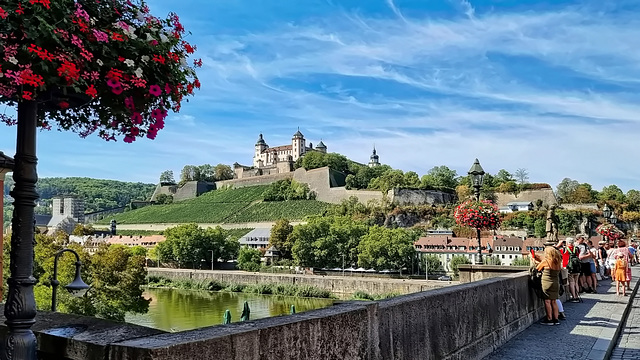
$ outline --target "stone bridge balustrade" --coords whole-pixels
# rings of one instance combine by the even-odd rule
[[[169,333],[133,325],[115,323],[93,318],[40,312],[34,327],[42,359],[107,359],[111,360],[228,359],[302,360],[353,359],[381,360],[408,359],[478,359],[488,354],[544,315],[543,304],[528,287],[528,273],[520,272],[499,277],[373,302],[344,302],[328,308],[290,315],[174,333]]]

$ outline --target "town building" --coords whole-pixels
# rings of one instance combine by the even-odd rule
[[[150,249],[154,247],[159,243],[165,241],[166,237],[162,235],[134,236],[112,235],[101,233],[102,234],[80,236],[72,235],[69,236],[69,241],[72,242],[81,244],[90,254],[94,254],[102,245],[122,245],[130,247],[141,246],[147,249]]]
[[[256,228],[251,231],[240,238],[239,241],[240,246],[250,247],[256,249],[267,249],[269,244],[269,240],[271,232],[271,228]]]
[[[56,196],[52,198],[51,218],[46,226],[51,230],[61,230],[70,234],[77,224],[81,224],[84,223],[84,214],[85,204],[83,199],[74,195],[63,195],[61,196]]]
[[[533,202],[528,202],[524,201],[526,202],[510,202],[505,205],[507,206],[503,206],[499,207],[499,211],[502,213],[510,213],[520,211],[531,211],[535,208]]]

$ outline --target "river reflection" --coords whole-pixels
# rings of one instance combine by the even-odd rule
[[[127,315],[126,322],[168,331],[180,331],[215,325],[222,324],[224,311],[228,308],[232,314],[232,322],[239,321],[242,311],[244,302],[248,301],[251,312],[251,320],[256,319],[277,316],[289,313],[291,305],[295,305],[296,311],[301,312],[330,306],[334,301],[330,299],[302,298],[296,297],[248,294],[242,293],[214,292],[172,289],[147,289],[142,296],[151,299],[148,313],[143,315]]]

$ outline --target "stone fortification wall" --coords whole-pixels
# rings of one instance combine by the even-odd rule
[[[398,279],[364,278],[347,274],[343,276],[316,276],[285,274],[259,274],[234,271],[201,271],[166,269],[158,269],[148,268],[148,276],[157,276],[175,280],[215,280],[227,283],[252,284],[269,283],[288,284],[304,286],[310,285],[336,293],[351,294],[357,291],[362,291],[372,294],[394,293],[401,294],[408,294],[448,286],[446,282],[423,282]]]
[[[522,191],[515,195],[511,193],[496,193],[496,203],[498,207],[506,206],[507,203],[512,202],[533,202],[535,206],[536,200],[541,199],[545,205],[557,204],[557,200],[554,193],[552,189],[548,188],[549,189],[528,190]]]
[[[599,210],[597,203],[581,204],[564,204],[564,203],[559,206],[563,209],[570,210],[592,210],[596,211]]]
[[[393,203],[399,205],[419,205],[446,204],[455,202],[457,198],[455,194],[451,194],[440,191],[432,190],[408,189],[394,189],[390,191],[390,198]]]
[[[543,304],[528,287],[528,273],[518,273],[471,283],[402,296],[382,301],[340,303],[331,307],[302,313],[173,333],[130,331],[131,325],[102,321],[99,327],[93,326],[99,319],[39,312],[38,321],[34,327],[43,359],[123,359],[163,360],[176,359],[219,359],[222,353],[225,359],[236,360],[254,359],[273,360],[367,359],[371,360],[420,359],[481,359],[540,318],[544,314]],[[83,319],[90,319],[86,326],[72,326]],[[87,349],[84,353],[76,350]]]
[[[289,173],[283,173],[267,175],[250,177],[239,179],[235,179],[220,181],[215,182],[216,188],[221,188],[227,186],[231,186],[237,188],[260,185],[267,185],[275,182],[280,180],[289,179],[293,179],[293,172]]]
[[[173,197],[173,201],[181,201],[197,197],[216,188],[214,183],[198,181],[189,181],[182,186],[174,185],[164,185],[158,184],[151,198],[151,201],[155,201],[158,195],[163,194],[168,195]]]

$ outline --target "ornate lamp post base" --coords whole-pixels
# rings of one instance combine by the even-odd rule
[[[36,142],[37,112],[38,107],[36,101],[22,101],[18,105],[17,141],[13,178],[15,182],[14,188],[10,193],[14,200],[14,209],[12,221],[13,232],[11,237],[10,270],[11,276],[8,280],[9,291],[4,310],[8,332],[3,342],[0,355],[2,360],[37,360],[37,341],[30,327],[35,323],[36,307],[33,288],[37,280],[33,277],[33,266],[35,239],[34,228],[34,214],[35,202],[39,197],[36,190],[37,174]]]

